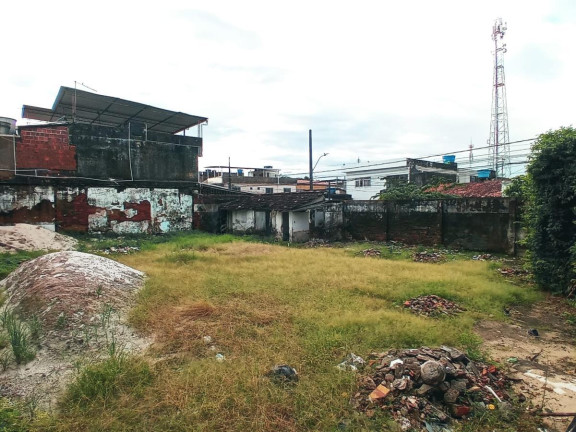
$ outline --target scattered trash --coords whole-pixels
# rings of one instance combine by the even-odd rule
[[[490,254],[480,254],[472,257],[472,260],[485,261],[493,259],[493,256]]]
[[[446,259],[444,254],[439,252],[431,252],[426,251],[422,252],[415,252],[413,255],[413,261],[417,262],[421,262],[434,263],[445,261]]]
[[[518,358],[516,357],[511,357],[506,360],[509,363],[518,363]]]
[[[358,356],[351,352],[346,358],[346,359],[336,366],[339,369],[344,371],[348,370],[352,371],[356,371],[365,365],[365,362],[362,357]]]
[[[539,333],[537,329],[530,329],[529,328],[528,333],[530,336],[539,337]]]
[[[431,316],[454,315],[467,309],[461,307],[454,302],[448,300],[435,295],[424,295],[404,301],[404,307],[409,309],[413,312],[420,315]]]
[[[104,249],[94,251],[99,252],[105,255],[118,254],[123,254],[125,255],[140,251],[140,247],[126,246],[120,246],[116,247],[111,247]]]
[[[277,382],[295,382],[299,380],[297,370],[288,365],[277,365],[270,371],[266,375],[273,380]]]
[[[202,339],[205,344],[211,344],[213,340],[211,336],[203,336]]]
[[[509,381],[496,366],[473,361],[458,349],[444,346],[437,349],[422,347],[418,349],[394,350],[382,353],[372,353],[365,369],[365,375],[358,378],[359,391],[351,398],[351,402],[358,411],[371,412],[377,407],[389,412],[403,430],[425,430],[435,432],[448,432],[453,430],[446,424],[452,419],[465,419],[476,412],[505,404],[510,397],[507,391]]]
[[[217,362],[223,362],[225,360],[225,356],[223,354],[219,353],[217,353],[215,357]]]

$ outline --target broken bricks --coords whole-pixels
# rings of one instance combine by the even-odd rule
[[[354,406],[361,411],[372,410],[380,408],[388,411],[398,422],[406,425],[407,420],[415,430],[422,430],[426,422],[445,422],[451,419],[464,419],[476,412],[492,405],[501,406],[508,405],[509,396],[506,390],[509,381],[495,366],[473,361],[460,351],[454,348],[444,346],[438,349],[424,348],[404,350],[393,350],[383,353],[372,353],[363,374],[358,380],[359,390],[352,399]]]
[[[424,295],[407,300],[403,303],[404,307],[410,309],[413,313],[421,315],[430,316],[454,315],[463,311],[466,310],[454,302],[435,295]]]

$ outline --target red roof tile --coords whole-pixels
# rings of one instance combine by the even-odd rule
[[[489,180],[485,181],[454,185],[450,184],[442,184],[438,186],[427,189],[427,192],[440,192],[449,195],[453,195],[463,197],[502,197],[502,179],[496,179],[494,180]]]

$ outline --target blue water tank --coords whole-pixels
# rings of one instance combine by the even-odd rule
[[[243,169],[238,169],[237,172],[238,176],[243,176]]]
[[[488,169],[484,169],[482,170],[478,170],[477,172],[478,178],[490,178],[491,172],[493,170]]]
[[[446,155],[444,156],[443,157],[443,163],[446,164],[450,164],[455,162],[456,155]]]

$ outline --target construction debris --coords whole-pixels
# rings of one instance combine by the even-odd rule
[[[371,248],[367,248],[369,249],[362,250],[359,254],[364,256],[367,257],[380,257],[381,255],[381,251],[377,249]]]
[[[351,399],[353,406],[360,411],[372,413],[376,409],[387,411],[399,423],[402,430],[412,430],[423,431],[430,430],[431,425],[439,425],[449,431],[446,425],[452,419],[464,419],[476,413],[489,409],[510,410],[510,396],[507,391],[509,379],[495,366],[473,361],[457,349],[444,346],[438,349],[423,347],[418,349],[394,350],[383,353],[372,353],[365,369],[364,375],[358,378],[359,390]]]
[[[356,371],[360,368],[364,367],[365,363],[363,358],[354,354],[355,353],[350,353],[343,361],[336,366],[339,369],[345,371]]]
[[[492,258],[494,257],[490,254],[486,253],[486,254],[473,255],[472,260],[485,261],[494,259]]]
[[[117,247],[111,247],[104,249],[94,251],[101,253],[105,255],[118,254],[122,254],[127,255],[136,252],[140,251],[140,247],[126,246],[119,246]]]
[[[313,238],[306,242],[304,246],[308,248],[326,247],[330,247],[329,241],[324,239],[317,238]]]
[[[446,260],[445,254],[438,252],[432,252],[424,251],[422,252],[415,252],[413,255],[413,261],[418,262],[435,263],[442,262]]]
[[[413,313],[430,317],[446,315],[454,315],[466,310],[454,302],[445,299],[436,295],[424,295],[404,301],[404,307],[410,309]]]
[[[529,275],[529,271],[519,268],[515,268],[509,267],[507,268],[503,268],[499,269],[499,271],[502,275],[507,276],[525,276]]]

